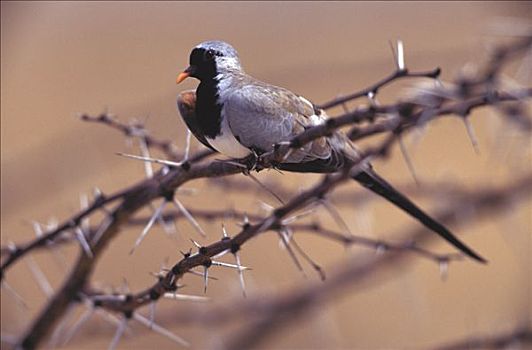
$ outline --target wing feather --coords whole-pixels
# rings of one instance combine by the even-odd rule
[[[270,151],[276,143],[289,140],[309,127],[315,125],[317,117],[312,104],[307,100],[285,89],[259,82],[253,82],[253,84],[246,84],[226,97],[222,111],[223,115],[227,119],[232,132],[240,143],[249,148],[264,151]],[[331,150],[325,138],[320,138],[292,154],[286,162],[298,162],[321,158],[326,158],[330,156]]]

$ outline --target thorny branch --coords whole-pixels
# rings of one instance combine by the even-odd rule
[[[240,233],[232,237],[226,235],[220,240],[203,247],[198,246],[198,251],[192,254],[188,253],[168,271],[160,276],[157,283],[143,291],[118,298],[100,293],[90,287],[89,278],[99,258],[123,226],[129,224],[134,213],[159,198],[172,203],[176,190],[182,185],[195,179],[226,176],[247,172],[246,166],[234,161],[219,161],[201,162],[213,152],[203,151],[173,167],[163,167],[148,178],[130,187],[108,196],[98,193],[92,204],[56,228],[25,244],[2,247],[1,277],[4,283],[8,267],[35,249],[68,239],[81,229],[82,221],[96,211],[103,211],[106,218],[84,235],[90,238],[85,249],[81,249],[77,260],[63,284],[20,339],[18,345],[24,348],[36,348],[72,303],[87,299],[99,308],[122,313],[125,320],[133,318],[145,325],[145,320],[135,313],[136,308],[154,302],[162,296],[176,291],[179,279],[195,267],[204,266],[206,282],[208,280],[207,269],[216,262],[212,258],[225,253],[233,253],[237,259],[238,269],[241,274],[238,252],[247,241],[263,232],[271,230],[284,235],[288,229],[314,232],[326,238],[338,240],[346,244],[363,244],[395,251],[381,259],[372,259],[363,264],[355,264],[329,279],[324,286],[314,289],[315,296],[327,296],[327,286],[344,286],[344,281],[354,282],[365,277],[367,273],[396,260],[401,260],[405,251],[411,251],[439,262],[454,260],[455,255],[437,255],[413,246],[394,246],[387,243],[340,235],[318,225],[304,227],[292,223],[292,216],[328,195],[334,188],[358,171],[363,164],[373,158],[386,156],[400,133],[445,115],[456,115],[465,119],[473,109],[485,106],[494,106],[503,112],[503,116],[515,122],[528,132],[531,128],[531,122],[520,102],[532,95],[532,89],[501,90],[499,83],[501,70],[511,58],[528,50],[532,42],[532,36],[495,50],[483,71],[475,76],[462,76],[451,86],[442,85],[421,90],[413,97],[394,104],[363,106],[330,119],[324,124],[310,128],[288,142],[276,145],[274,152],[261,157],[259,169],[275,167],[291,150],[299,148],[317,138],[329,136],[333,131],[346,126],[351,127],[347,135],[354,141],[380,133],[388,135],[378,145],[363,150],[360,161],[347,165],[338,173],[324,176],[318,184],[292,198],[255,223],[245,222]],[[319,107],[330,108],[363,96],[373,99],[378,90],[398,79],[419,77],[436,78],[439,74],[439,69],[426,72],[411,72],[405,67],[401,42],[397,51],[397,70],[377,83],[358,92],[324,103]],[[180,159],[180,155],[171,144],[151,136],[139,125],[124,125],[105,114],[97,117],[82,116],[83,120],[101,122],[121,131],[126,135],[140,138],[146,146],[159,149],[171,159]],[[257,326],[264,326],[265,319],[261,319],[231,341],[230,347],[258,341]],[[299,312],[309,305],[306,301],[314,298],[301,294],[288,298],[304,298],[293,304]],[[283,312],[286,301],[279,300],[279,313],[268,313],[274,318],[285,317]],[[529,190],[530,178],[520,185]],[[116,339],[124,331],[122,320]],[[416,240],[428,237],[415,235]],[[513,196],[513,192],[509,189],[508,196]]]

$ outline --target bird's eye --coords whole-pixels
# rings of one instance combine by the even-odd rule
[[[205,54],[204,57],[206,61],[211,60],[215,57],[215,53],[216,54],[214,50],[210,49],[206,51],[205,50]]]

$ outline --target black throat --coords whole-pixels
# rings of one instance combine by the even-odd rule
[[[213,139],[214,138],[221,133],[221,113],[222,105],[218,103],[218,81],[213,78],[208,79],[203,79],[197,88],[196,93],[197,99],[196,108],[196,112],[199,126],[206,137]]]

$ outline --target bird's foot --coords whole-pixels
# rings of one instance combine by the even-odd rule
[[[259,156],[255,151],[251,151],[253,152],[248,156],[242,159],[242,161],[243,165],[247,168],[243,170],[244,175],[248,175],[254,170],[258,171],[260,170],[259,161]]]

